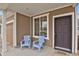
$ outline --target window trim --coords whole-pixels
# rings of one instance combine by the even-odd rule
[[[46,16],[47,17],[47,37],[46,38],[47,40],[49,40],[49,13],[33,17],[33,37],[38,38],[39,36],[37,36],[35,35],[35,18],[40,18],[40,17],[43,17]],[[41,26],[39,25],[39,26]],[[40,27],[39,27],[40,28]],[[40,29],[39,29],[40,30]]]

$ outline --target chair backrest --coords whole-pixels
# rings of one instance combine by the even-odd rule
[[[24,35],[24,41],[27,42],[30,40],[30,36],[28,35]]]
[[[45,37],[43,36],[39,36],[39,45],[41,46],[45,41]]]

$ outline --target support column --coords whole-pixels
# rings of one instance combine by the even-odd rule
[[[16,12],[15,12],[13,25],[13,47],[16,47],[17,45],[16,34]]]
[[[78,19],[79,15],[79,4],[76,4],[75,7],[75,54],[78,54],[78,42],[79,30],[78,31],[79,28],[79,24],[78,26],[79,22],[79,17]]]
[[[5,10],[3,10],[2,21],[2,27],[1,31],[2,41],[2,53],[6,52],[7,50],[7,45],[6,42],[7,44],[6,37],[6,22],[7,18],[6,20],[7,15],[7,11]]]

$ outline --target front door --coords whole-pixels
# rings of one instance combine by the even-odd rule
[[[72,49],[72,15],[70,15],[66,16],[58,17],[54,18],[54,26],[55,24],[54,28],[55,26],[54,31],[55,29],[54,33],[55,31],[55,38],[54,43],[55,41],[54,47],[57,49],[68,51],[71,51]]]

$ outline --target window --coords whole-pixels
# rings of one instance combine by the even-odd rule
[[[35,21],[35,35],[38,36],[39,36],[39,18],[36,18]]]
[[[46,17],[41,17],[40,22],[40,35],[45,35],[43,36],[47,37],[47,17],[45,16]]]
[[[44,14],[46,15],[34,17],[33,20],[33,36],[38,36],[42,35],[43,36],[48,37],[48,14]]]

